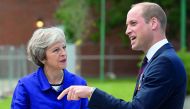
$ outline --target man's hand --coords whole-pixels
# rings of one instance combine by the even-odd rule
[[[92,95],[93,87],[83,86],[71,86],[69,87],[62,92],[57,98],[58,100],[62,99],[67,93],[67,100],[79,100],[81,98],[87,98],[91,96]]]

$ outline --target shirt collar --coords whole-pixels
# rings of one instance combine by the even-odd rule
[[[50,85],[46,76],[44,72],[43,67],[39,67],[39,69],[37,71],[38,78],[41,90],[44,91],[51,89],[51,85]],[[64,74],[63,83],[60,87],[58,91],[58,92],[62,91],[62,90],[67,88],[68,87],[72,84],[73,84],[73,78],[74,80],[73,75],[74,74],[69,73],[65,68],[63,72],[64,72]]]
[[[146,55],[147,59],[148,57],[148,63],[150,61],[153,56],[158,50],[160,48],[164,45],[168,43],[168,40],[166,39],[164,39],[154,44],[148,51]]]

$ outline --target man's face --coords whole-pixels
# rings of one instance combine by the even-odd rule
[[[142,7],[138,6],[133,7],[128,13],[127,16],[126,24],[127,26],[126,35],[128,35],[130,40],[131,40],[131,45],[133,50],[139,50],[144,51],[144,52],[148,50],[150,46],[151,35],[151,26],[150,24],[145,22],[145,20],[142,15],[142,11],[143,11]]]

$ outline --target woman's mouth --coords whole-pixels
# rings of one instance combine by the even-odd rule
[[[66,59],[62,59],[63,60],[59,61],[63,63],[66,62]]]

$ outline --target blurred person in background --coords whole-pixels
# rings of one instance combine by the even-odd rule
[[[56,27],[53,27],[49,28],[41,28],[36,30],[30,40],[27,47],[28,59],[38,66],[40,67],[37,70],[30,74],[24,77],[19,80],[14,92],[12,99],[11,109],[87,109],[88,99],[89,98],[82,98],[76,101],[72,101],[72,102],[67,101],[66,97],[64,98],[60,101],[57,100],[57,96],[65,89],[72,85],[86,85],[86,81],[82,78],[66,70],[67,55],[66,50],[66,41],[64,32],[60,29]]]
[[[135,89],[132,101],[131,102],[127,102],[121,99],[117,99],[103,91],[97,88],[90,87],[86,86],[72,86],[63,91],[58,97],[59,100],[66,95],[68,100],[77,100],[81,98],[90,97],[88,106],[92,109],[183,109],[183,106],[186,93],[186,73],[182,62],[177,55],[172,45],[168,41],[165,34],[166,29],[167,19],[164,11],[158,4],[154,3],[146,2],[142,2],[144,3],[139,3],[132,6],[127,15],[126,25],[127,25],[126,35],[128,35],[131,41],[131,45],[133,50],[139,50],[145,52],[145,57],[142,66],[140,70]]]

